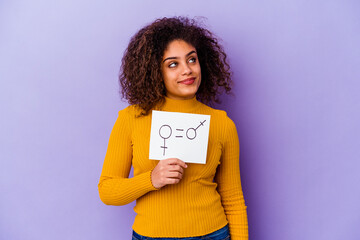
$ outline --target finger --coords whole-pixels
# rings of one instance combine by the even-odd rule
[[[168,172],[166,175],[167,178],[173,178],[182,179],[182,173],[178,172]]]
[[[187,164],[181,160],[178,159],[178,163],[181,167],[186,168],[187,168]]]
[[[183,173],[184,171],[182,167],[178,165],[169,165],[170,168],[169,171],[174,172],[178,172]]]
[[[176,178],[167,178],[166,180],[166,184],[176,184],[180,182],[180,179]]]
[[[179,165],[184,168],[187,168],[187,165],[181,160],[177,158],[171,158],[168,163],[172,165]]]
[[[179,159],[177,158],[169,158],[165,160],[166,163],[171,165],[176,164],[177,164],[177,163]]]

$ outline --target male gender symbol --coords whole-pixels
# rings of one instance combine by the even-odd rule
[[[172,135],[172,128],[168,125],[162,125],[159,130],[159,133],[160,137],[164,139],[164,145],[160,147],[163,148],[163,157],[165,154],[165,149],[167,149],[165,141],[167,139]]]
[[[197,134],[196,130],[201,126],[203,126],[205,121],[207,120],[205,120],[203,121],[201,123],[201,120],[199,126],[195,128],[190,128],[186,131],[186,135],[189,140],[192,140],[196,138]]]

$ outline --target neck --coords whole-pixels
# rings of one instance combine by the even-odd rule
[[[163,106],[162,104],[161,110],[165,111],[182,112],[191,112],[198,108],[201,104],[201,103],[197,101],[196,96],[190,99],[181,100],[169,98],[165,96],[164,99],[165,100]]]

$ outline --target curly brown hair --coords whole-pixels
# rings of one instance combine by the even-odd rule
[[[196,95],[197,99],[206,104],[219,103],[218,96],[224,89],[226,93],[230,93],[231,89],[231,76],[230,67],[226,60],[227,56],[218,41],[210,31],[203,27],[193,19],[182,17],[165,18],[158,19],[141,29],[132,37],[123,57],[120,71],[119,80],[121,87],[121,93],[123,98],[127,99],[129,103],[138,105],[142,111],[141,115],[147,115],[154,106],[159,103],[163,103],[166,90],[161,71],[161,63],[164,52],[169,43],[175,40],[183,40],[192,45],[196,49],[201,69],[202,80]]]

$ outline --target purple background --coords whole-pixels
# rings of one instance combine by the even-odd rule
[[[119,111],[128,105],[119,99],[117,79],[121,58],[131,36],[141,27],[159,17],[178,15],[207,17],[206,24],[216,35],[221,37],[234,73],[234,96],[227,96],[219,107],[226,110],[237,125],[241,147],[241,176],[248,213],[250,239],[255,240],[330,240],[341,239],[354,240],[360,238],[360,140],[360,95],[360,2],[356,0],[292,1],[172,1],[57,1],[14,1],[0,1],[0,101],[1,105],[0,132],[0,239],[22,240],[63,239],[107,239],[111,240],[130,239],[134,204],[118,207],[104,205],[99,199],[97,187],[111,129]]]

